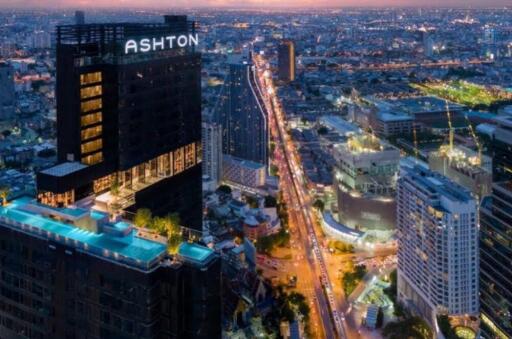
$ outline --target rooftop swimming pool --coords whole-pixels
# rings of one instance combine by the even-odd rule
[[[207,247],[191,243],[184,242],[180,245],[178,249],[178,254],[184,259],[196,263],[201,264],[205,264],[211,259],[214,252],[213,250]]]
[[[164,244],[135,236],[136,229],[124,237],[117,237],[104,233],[96,233],[31,212],[23,210],[23,206],[32,203],[32,199],[22,198],[13,201],[8,205],[0,208],[0,222],[17,229],[36,234],[66,245],[116,261],[141,268],[148,269],[164,255],[167,251],[166,245]],[[128,223],[120,222],[115,225],[116,228],[125,229]],[[99,213],[98,215],[91,216],[95,219],[100,217]]]

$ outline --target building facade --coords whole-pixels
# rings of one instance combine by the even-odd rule
[[[508,238],[512,231],[512,187],[511,183],[512,177],[512,120],[509,116],[498,119],[498,127],[494,133],[492,144],[493,168],[493,182],[491,195],[483,199],[480,209],[480,280],[481,328],[484,336],[490,338],[512,338],[512,269],[510,263],[510,259],[512,255],[512,246]]]
[[[398,268],[398,299],[406,307],[423,317],[433,325],[436,321],[436,315],[443,314],[455,317],[474,316],[479,313],[478,288],[479,261],[478,256],[478,226],[477,203],[468,190],[437,173],[417,164],[403,165],[397,187]]]
[[[194,244],[182,243],[174,256],[168,253],[167,244],[144,236],[132,225],[122,220],[112,221],[106,213],[78,208],[56,208],[43,205],[32,199],[23,197],[0,208],[0,252],[2,284],[0,295],[0,335],[3,339],[88,338],[221,338],[220,259],[211,249]]]
[[[399,168],[400,154],[399,150],[383,142],[371,135],[356,135],[349,138],[346,143],[335,146],[333,153],[336,163],[334,174],[335,187],[337,197],[340,222],[353,229],[364,231],[371,231],[382,237],[390,237],[395,228],[396,214],[395,192],[397,175]]]
[[[222,177],[222,128],[218,123],[202,122],[202,133],[203,155],[202,164],[204,176],[208,176],[209,179],[218,184]]]
[[[57,109],[58,166],[38,173],[38,197],[41,202],[57,206],[64,206],[94,197],[96,206],[108,209],[119,206],[126,211],[133,212],[142,207],[149,208],[156,214],[178,213],[184,225],[199,230],[201,226],[201,87],[200,82],[201,58],[195,47],[198,41],[195,22],[188,21],[186,16],[165,16],[165,23],[94,24],[61,26],[57,27],[57,83],[56,87]]]
[[[14,77],[14,70],[11,66],[6,63],[0,63],[0,120],[4,120],[13,118],[14,113],[15,109],[15,100]]]
[[[293,41],[289,40],[283,40],[280,44],[278,48],[278,79],[285,82],[290,82],[295,80],[296,63],[295,52],[295,46]]]
[[[265,166],[259,163],[246,160],[227,155],[224,155],[223,160],[223,180],[250,188],[257,188],[265,185],[266,179],[266,170]]]
[[[250,55],[234,55],[229,58],[229,73],[223,91],[222,101],[217,112],[217,119],[223,128],[222,138],[224,154],[259,163],[268,166],[268,116],[263,100],[263,96],[257,80],[253,63]]]

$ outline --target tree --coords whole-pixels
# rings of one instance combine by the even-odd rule
[[[168,248],[171,253],[175,253],[182,242],[183,238],[180,225],[180,218],[177,213],[173,213],[168,215],[164,218],[167,232],[168,242]]]
[[[328,129],[326,127],[322,126],[323,127],[318,128],[317,133],[320,135],[324,135],[328,133]]]
[[[317,208],[320,212],[323,212],[325,207],[325,205],[323,201],[319,199],[318,199],[314,201],[313,206],[313,207]]]
[[[134,224],[138,227],[151,227],[152,221],[152,214],[150,210],[146,208],[141,208],[136,211],[136,213],[134,219]]]
[[[450,323],[449,318],[447,315],[439,315],[437,318],[437,322],[441,331],[446,339],[457,339],[459,338],[455,331],[452,327]]]
[[[5,186],[0,188],[0,197],[2,200],[2,206],[6,206],[7,204],[7,200],[10,193],[10,189],[7,187]]]
[[[426,322],[422,319],[418,317],[412,317],[406,319],[402,321],[393,322],[389,323],[384,327],[383,332],[383,336],[387,339],[430,339],[434,337],[432,331]]]
[[[277,205],[277,200],[272,196],[269,195],[265,197],[264,206],[267,208],[276,207]]]
[[[227,195],[231,195],[232,192],[231,187],[230,187],[227,185],[220,185],[217,190],[219,192],[223,193]]]

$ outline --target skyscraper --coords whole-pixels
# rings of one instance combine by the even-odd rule
[[[222,128],[219,124],[212,122],[202,122],[202,133],[203,155],[202,163],[203,167],[203,175],[207,175],[212,180],[216,183],[218,183],[222,176]]]
[[[512,304],[512,269],[509,261],[512,256],[512,244],[509,239],[512,232],[512,170],[512,117],[503,117],[497,119],[498,125],[492,141],[493,169],[493,182],[491,195],[483,199],[480,209],[480,294],[482,329],[483,334],[489,338],[512,338],[512,324],[511,320]]]
[[[289,40],[283,40],[278,48],[278,76],[279,80],[287,82],[294,81],[295,79],[296,60],[295,59],[295,47],[293,41]]]
[[[77,10],[76,12],[75,10],[75,24],[77,25],[81,25],[85,24],[85,15],[84,11]]]
[[[232,156],[266,165],[268,164],[268,116],[261,91],[259,87],[254,68],[250,55],[232,55],[229,59],[229,74],[225,83],[219,108],[217,114],[218,121],[222,126],[223,153]]]
[[[478,295],[478,236],[477,203],[468,190],[437,173],[429,170],[420,165],[403,165],[398,183],[397,212],[398,246],[398,298],[403,305],[419,313],[432,324],[436,321],[436,315],[443,314],[456,317],[464,317],[468,315],[478,315],[479,308]]]
[[[70,25],[57,27],[57,83],[56,87],[58,151],[59,164],[38,174],[38,198],[40,202],[56,206],[64,206],[77,203],[91,203],[104,210],[119,208],[132,213],[141,207],[149,208],[156,214],[179,213],[183,225],[199,230],[201,226],[201,95],[200,78],[201,58],[195,47],[198,42],[195,23],[187,20],[186,16],[166,16],[164,23],[141,24],[137,23]]]
[[[108,214],[80,208],[57,208],[43,205],[25,197],[10,202],[7,206],[0,207],[0,272],[2,279],[0,298],[0,337],[5,338],[33,339],[58,338],[130,338],[134,339],[175,338],[221,338],[220,259],[212,250],[196,244],[182,243],[175,254],[168,254],[166,243],[146,235],[125,221],[110,219]]]
[[[8,119],[13,117],[15,106],[14,74],[14,71],[12,67],[6,63],[0,63],[0,120]]]

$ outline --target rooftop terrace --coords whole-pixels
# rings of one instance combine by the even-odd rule
[[[24,197],[14,200],[6,206],[0,207],[0,225],[25,233],[50,240],[75,248],[75,250],[101,257],[107,260],[144,270],[148,270],[156,266],[167,252],[167,248],[165,244],[138,237],[135,228],[124,221],[108,222],[106,215],[95,211],[88,211],[91,223],[99,223],[100,233],[79,227],[72,223],[73,218],[67,219],[63,216],[68,215],[72,217],[82,214],[86,210],[78,209],[80,213],[75,213],[72,208],[61,209],[55,208],[47,208],[28,197]]]

